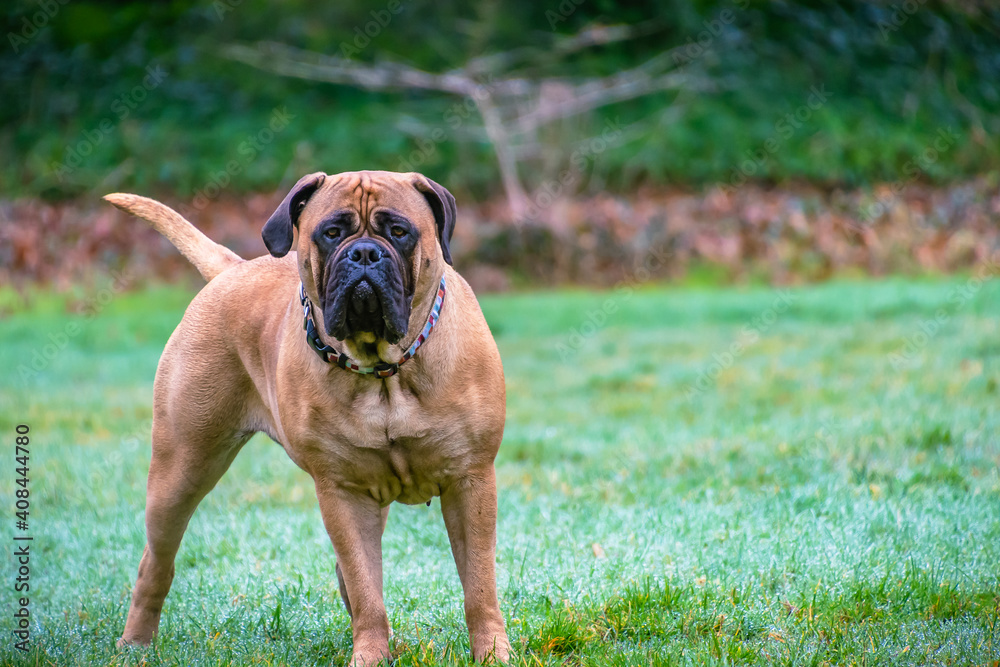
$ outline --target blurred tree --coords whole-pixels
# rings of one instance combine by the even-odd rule
[[[632,3],[580,0],[466,3],[414,0],[382,3],[231,0],[130,3],[105,0],[19,0],[1,9],[7,46],[0,55],[0,150],[10,158],[0,167],[0,188],[10,195],[77,196],[99,186],[167,190],[190,197],[211,184],[242,142],[265,126],[274,110],[284,107],[294,118],[276,141],[227,185],[235,191],[269,189],[303,169],[396,168],[418,149],[428,129],[447,128],[450,138],[437,144],[420,167],[482,197],[495,192],[499,169],[484,136],[470,123],[454,131],[445,119],[455,99],[431,91],[380,93],[265,74],[224,57],[226,45],[268,42],[384,68],[386,62],[440,75],[474,65],[531,83],[596,80],[636,68],[665,51],[677,54],[675,67],[696,69],[709,86],[671,90],[613,104],[537,130],[524,145],[511,145],[512,160],[536,165],[519,179],[536,184],[562,169],[574,143],[599,134],[609,121],[619,117],[623,138],[594,161],[574,187],[631,189],[641,184],[731,182],[741,163],[774,135],[777,121],[803,104],[812,86],[825,86],[830,100],[750,176],[765,182],[800,178],[826,184],[855,184],[891,179],[945,127],[960,137],[954,150],[919,173],[925,180],[950,181],[1000,167],[1000,10],[986,2],[867,3],[708,1]],[[649,33],[548,57],[550,51],[597,26],[656,25]],[[139,91],[151,68],[162,68],[164,79],[150,90]],[[567,88],[545,87],[545,99],[554,100]]]

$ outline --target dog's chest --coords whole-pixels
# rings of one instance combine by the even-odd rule
[[[341,426],[341,432],[356,448],[377,451],[385,451],[387,455],[394,450],[401,450],[406,456],[423,450],[420,444],[434,435],[428,409],[412,393],[396,390],[387,392],[366,392],[351,397],[350,404],[343,412],[347,418]]]
[[[463,465],[459,453],[465,450],[462,433],[451,414],[449,419],[432,405],[427,405],[412,393],[396,386],[388,391],[347,393],[338,396],[333,409],[312,409],[305,422],[306,430],[295,439],[308,441],[307,455],[313,464],[311,468],[324,470],[324,474],[332,476],[342,485],[370,495],[383,505],[396,501],[408,504],[424,503],[441,493],[441,489]]]

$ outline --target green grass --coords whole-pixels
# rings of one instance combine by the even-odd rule
[[[509,395],[506,437],[500,454],[499,589],[518,664],[983,665],[1000,659],[1000,393],[1000,285],[994,279],[969,292],[966,278],[929,281],[846,282],[791,290],[787,308],[766,325],[779,293],[765,289],[643,289],[633,292],[558,292],[486,297],[482,301],[503,353]],[[333,552],[320,520],[310,480],[268,439],[254,438],[197,513],[182,546],[157,645],[150,650],[116,650],[144,538],[142,525],[152,381],[159,352],[191,295],[184,290],[163,288],[116,296],[89,322],[66,312],[64,299],[40,294],[27,309],[0,298],[8,313],[0,324],[0,434],[11,445],[16,422],[31,425],[32,650],[17,658],[10,637],[15,594],[4,585],[0,664],[342,665],[350,653],[349,623],[336,591]],[[437,503],[431,508],[394,506],[385,539],[386,598],[400,665],[465,663],[468,650],[458,581]],[[73,320],[82,327],[40,373],[23,381],[16,369]],[[10,508],[5,581],[13,581],[13,450],[11,446],[0,506]],[[732,343],[756,325],[756,339],[723,365]],[[591,336],[575,337],[592,315],[604,308],[606,320]],[[946,321],[928,341],[916,334],[941,309]],[[905,359],[892,355],[916,341]]]

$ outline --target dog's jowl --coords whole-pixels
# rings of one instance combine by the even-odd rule
[[[352,622],[354,664],[373,664],[389,658],[389,626],[383,599],[381,537],[392,501],[418,505],[438,496],[464,592],[465,612],[474,658],[507,660],[510,649],[498,603],[495,578],[496,494],[494,463],[505,423],[504,376],[497,348],[470,287],[452,268],[449,244],[455,222],[455,200],[445,188],[417,173],[358,172],[333,175],[314,173],[299,180],[264,226],[262,234],[270,255],[246,261],[209,239],[166,205],[130,194],[107,195],[113,204],[153,223],[208,279],[168,342],[156,373],[146,515],[147,536],[121,644],[148,644],[157,630],[183,533],[200,500],[213,488],[253,432],[263,432],[282,445],[292,460],[313,477],[323,520],[335,549],[340,590]]]

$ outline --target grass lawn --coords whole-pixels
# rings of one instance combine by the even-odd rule
[[[481,300],[504,357],[508,386],[508,426],[498,462],[500,497],[498,568],[501,603],[519,664],[996,665],[1000,650],[1000,281],[947,280],[843,282],[792,290],[661,288],[593,293],[568,291],[487,297]],[[39,294],[30,308],[9,308],[0,325],[0,433],[8,453],[0,506],[7,508],[0,664],[73,665],[117,664],[278,665],[343,664],[350,654],[349,622],[336,590],[333,550],[322,526],[310,479],[271,441],[256,436],[196,514],[183,543],[155,648],[116,650],[144,540],[143,514],[152,385],[158,354],[192,294],[180,288],[163,288],[113,296],[93,317],[66,314],[65,299]],[[469,662],[459,583],[436,500],[431,508],[394,506],[384,542],[386,598],[400,665]],[[19,422],[31,427],[31,651],[24,657],[13,649],[14,426]],[[41,371],[23,378],[17,369],[51,341],[66,342]]]

